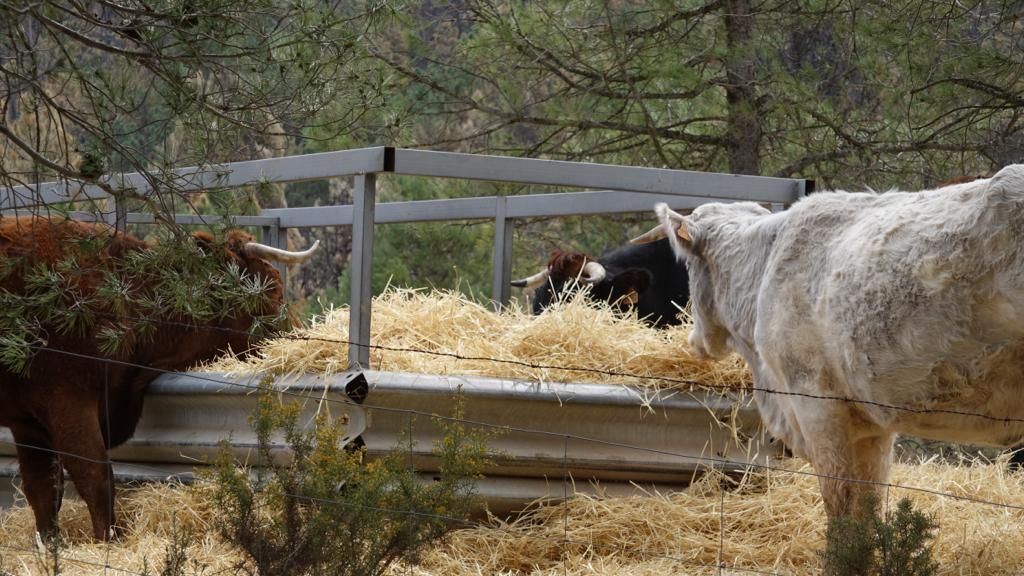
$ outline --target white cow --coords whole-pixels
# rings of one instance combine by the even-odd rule
[[[783,213],[772,213],[755,203],[704,204],[686,218],[660,203],[656,209],[661,225],[633,242],[644,242],[669,235],[675,252],[689,267],[694,329],[689,341],[697,353],[718,357],[733,349],[748,362],[758,389],[754,396],[767,429],[815,466],[828,515],[859,514],[859,494],[887,481],[895,435],[901,433],[940,440],[1009,446],[1024,440],[1024,165],[1011,165],[990,178],[916,193],[818,193],[801,200]]]

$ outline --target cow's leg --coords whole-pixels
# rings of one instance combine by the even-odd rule
[[[874,492],[880,501],[884,498],[892,457],[894,435],[880,430],[873,430],[860,423],[859,427],[837,427],[834,434],[810,440],[812,462],[819,477],[819,483],[826,511],[830,518],[848,515],[860,517],[868,511],[863,509],[867,493]]]
[[[147,386],[133,382],[130,388],[132,392],[111,395],[109,407],[100,406],[100,414],[104,415],[108,412],[111,416],[109,425],[106,418],[100,418],[105,444],[109,448],[114,448],[124,443],[133,436],[144,406],[144,395],[141,391]]]
[[[11,428],[16,444],[16,451],[23,490],[35,517],[36,529],[45,540],[56,535],[58,524],[58,514],[63,493],[63,475],[46,434],[41,431],[26,427],[17,426]]]
[[[112,467],[109,462],[95,402],[83,398],[76,402],[76,410],[60,414],[60,420],[53,428],[53,445],[61,454],[61,462],[69,474],[79,494],[86,503],[91,517],[94,537],[100,540],[110,540],[113,536],[114,511],[113,507],[114,493]]]
[[[1009,469],[1015,471],[1024,470],[1024,445],[1017,445],[1011,448],[1013,452],[1009,460],[1008,465]]]

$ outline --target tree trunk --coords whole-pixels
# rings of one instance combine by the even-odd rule
[[[756,93],[754,49],[752,40],[754,23],[750,0],[727,0],[724,19],[729,57],[726,63],[726,81],[725,88],[728,108],[727,149],[730,172],[740,174],[760,174],[760,150],[762,137],[761,114]]]

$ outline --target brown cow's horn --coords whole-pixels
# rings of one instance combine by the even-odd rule
[[[588,284],[595,284],[601,282],[606,276],[606,271],[602,264],[595,261],[588,261],[584,266],[581,273],[581,281]]]
[[[272,261],[290,264],[296,264],[304,262],[311,258],[320,243],[318,239],[309,249],[302,251],[289,251],[254,242],[245,243],[244,250],[245,255],[249,257],[262,258]]]
[[[509,285],[519,288],[533,289],[544,283],[548,278],[550,274],[550,268],[546,268],[539,272],[526,278],[511,281]]]

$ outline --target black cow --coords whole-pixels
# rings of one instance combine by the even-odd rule
[[[635,309],[639,317],[652,326],[663,327],[681,324],[677,313],[689,301],[689,278],[684,264],[677,261],[667,240],[642,245],[628,245],[614,250],[595,260],[582,253],[557,251],[553,253],[546,268],[533,276],[511,282],[514,287],[534,288],[532,308],[534,314],[539,314],[567,292],[589,284],[591,300],[606,302],[627,309]]]

